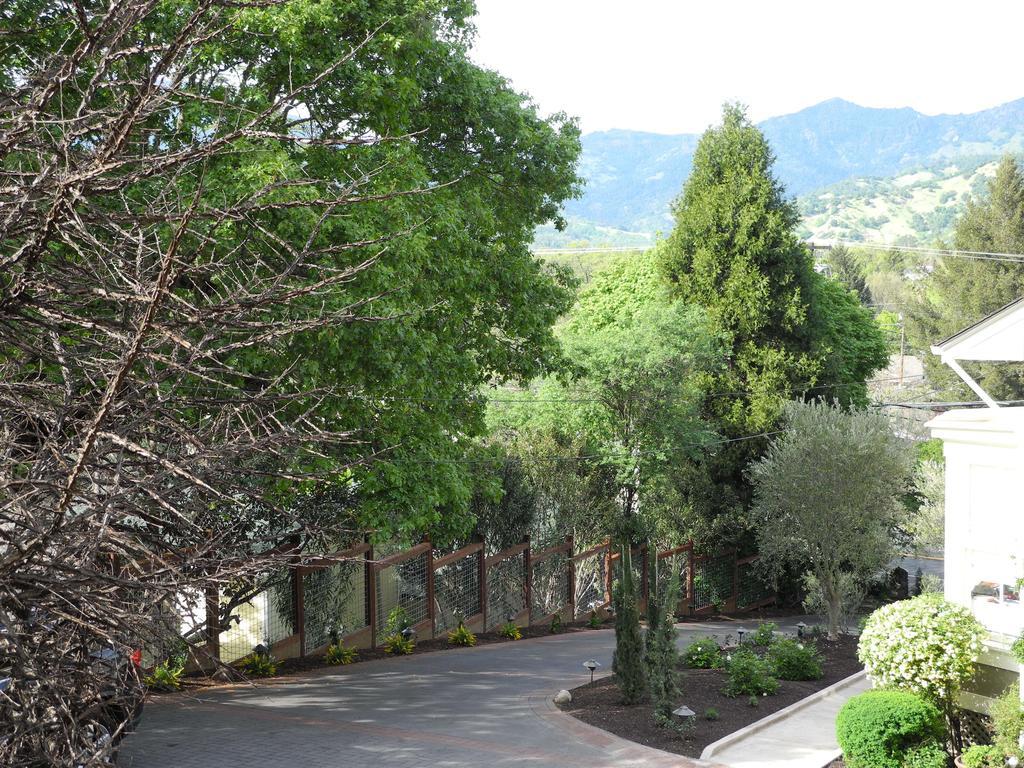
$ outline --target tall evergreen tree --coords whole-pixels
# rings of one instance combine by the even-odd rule
[[[795,234],[799,213],[772,172],[774,157],[766,139],[737,105],[725,106],[722,124],[706,132],[696,148],[692,172],[675,207],[676,229],[659,250],[659,266],[680,299],[703,306],[713,326],[726,340],[727,366],[707,376],[705,414],[726,438],[737,438],[772,430],[778,421],[783,403],[790,397],[825,395],[849,404],[865,400],[864,379],[887,362],[884,336],[853,294],[815,272],[811,255]],[[699,537],[736,536],[747,528],[743,513],[750,500],[750,488],[744,476],[745,466],[765,448],[763,440],[743,440],[724,447],[708,459],[701,473],[695,473],[687,495],[697,523],[711,523],[696,532]]]
[[[675,611],[679,598],[680,584],[678,563],[674,559],[668,563],[669,571],[667,581],[663,582],[659,574],[658,559],[654,556],[649,571],[650,584],[648,592],[648,629],[646,637],[646,656],[647,678],[652,702],[654,706],[656,723],[663,724],[671,721],[672,713],[680,694],[677,670],[679,655],[676,643],[678,633],[675,626]]]
[[[648,691],[644,660],[644,639],[640,627],[639,599],[632,567],[630,543],[626,543],[621,547],[620,576],[613,585],[612,595],[615,618],[615,636],[616,644],[613,656],[613,670],[617,676],[624,703],[629,705],[638,703]]]
[[[923,353],[926,371],[930,380],[951,397],[975,397],[954,373],[928,352],[932,344],[959,331],[1024,294],[1024,263],[957,257],[942,260],[918,289],[908,311],[907,327],[912,345]],[[1024,175],[1015,159],[1007,156],[1000,164],[984,199],[970,202],[955,230],[954,245],[959,250],[980,252],[1024,254]],[[1024,399],[1024,366],[1000,364],[972,364],[968,369],[994,398]]]

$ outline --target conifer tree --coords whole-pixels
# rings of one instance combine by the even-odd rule
[[[617,676],[624,703],[633,704],[640,702],[647,690],[644,660],[644,640],[641,630],[637,590],[632,568],[630,546],[626,544],[621,547],[620,563],[621,575],[613,586],[612,596],[615,615],[615,631],[616,645],[613,657],[613,670]]]
[[[679,573],[675,560],[671,561],[669,578],[663,589],[659,583],[658,564],[656,556],[650,569],[650,585],[648,595],[648,630],[646,638],[646,668],[651,700],[654,705],[656,722],[665,722],[670,719],[680,693],[677,671],[679,657],[676,645],[675,610],[679,597]]]
[[[908,309],[907,328],[912,345],[922,353],[928,378],[950,398],[975,397],[958,377],[929,352],[931,345],[967,327],[1012,301],[1024,295],[1024,262],[969,258],[952,256],[940,261],[919,287]],[[987,197],[970,203],[956,226],[954,244],[956,249],[965,251],[1018,254],[1024,253],[1024,176],[1016,160],[1008,156],[1003,159],[989,184]],[[998,399],[1024,399],[1024,365],[982,364],[967,364],[968,369],[991,395]]]
[[[726,105],[721,125],[706,131],[695,150],[692,172],[675,207],[676,226],[670,238],[658,247],[659,266],[677,298],[703,307],[715,332],[721,334],[726,347],[726,366],[705,378],[704,414],[726,438],[744,438],[719,449],[691,479],[683,494],[691,506],[697,539],[733,538],[749,529],[744,514],[752,495],[744,471],[750,460],[762,453],[766,442],[745,437],[775,429],[787,398],[823,396],[851,404],[866,400],[865,379],[887,362],[886,338],[852,293],[815,271],[811,254],[796,236],[799,212],[771,171],[775,159],[764,135],[748,119],[740,105]],[[817,308],[818,303],[829,305],[827,312]]]

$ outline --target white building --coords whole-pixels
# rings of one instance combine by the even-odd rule
[[[945,597],[968,607],[991,633],[975,680],[964,695],[963,705],[985,712],[991,700],[1019,677],[1021,670],[1008,648],[1024,629],[1024,608],[1020,600],[1020,585],[1024,575],[1024,407],[1002,407],[961,368],[960,361],[1024,362],[1024,297],[1003,308],[970,327],[932,347],[932,351],[962,377],[988,407],[948,411],[928,423],[934,437],[943,439],[946,468],[945,536]]]

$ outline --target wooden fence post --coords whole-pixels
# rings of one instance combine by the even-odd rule
[[[303,658],[306,654],[305,631],[305,616],[303,570],[300,562],[294,562],[291,569],[294,606],[294,617],[295,625],[294,630],[299,638],[299,657]]]
[[[206,616],[206,630],[205,634],[207,654],[214,660],[220,660],[220,634],[221,630],[219,616],[219,588],[215,585],[206,587],[205,594]]]
[[[433,559],[433,550],[432,545],[427,548],[425,553],[426,559],[426,585],[427,611],[428,617],[430,621],[430,631],[431,639],[435,637],[436,618],[435,603],[435,593]],[[430,544],[430,537],[425,537],[423,542]]]
[[[739,590],[738,571],[739,565],[738,550],[733,550],[732,557],[733,563],[732,594],[731,598],[732,608],[734,612],[738,610],[739,606]]]
[[[531,545],[530,536],[526,535],[522,541],[527,545],[524,551],[524,565],[525,591],[527,618],[527,626],[532,626],[532,576]]]
[[[487,581],[486,554],[486,541],[484,535],[478,535],[473,537],[483,545],[478,554],[478,567],[479,597],[480,609],[482,616],[482,631],[487,632],[487,600],[488,596]]]
[[[647,613],[649,606],[649,548],[647,544],[643,544],[640,548],[641,566],[641,588],[640,592],[641,604],[641,609],[643,614]]]
[[[609,540],[606,544],[604,559],[605,564],[604,579],[605,604],[611,604],[612,598],[612,585],[613,581],[612,568],[612,560],[611,541]]]
[[[567,603],[570,610],[570,621],[574,621],[576,617],[576,571],[575,564],[573,560],[574,550],[574,537],[571,533],[566,536],[567,556],[567,566],[568,570],[567,575]]]
[[[688,613],[691,615],[695,613],[694,575],[695,569],[695,562],[694,547],[692,538],[688,545],[688,559],[687,582],[687,603]]]
[[[376,569],[373,561],[374,550],[371,544],[365,555],[365,576],[366,602],[368,617],[368,625],[371,631],[371,649],[376,649],[378,629],[377,623],[377,611]]]

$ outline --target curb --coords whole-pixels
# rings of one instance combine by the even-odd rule
[[[701,760],[708,760],[723,749],[772,725],[777,722],[788,718],[820,700],[827,698],[866,678],[866,672],[862,670],[828,687],[818,691],[793,704],[732,733],[707,746],[701,754]],[[838,756],[842,753],[836,753],[830,760]]]
[[[552,695],[548,692],[529,695],[525,697],[534,713],[571,738],[601,746],[612,760],[625,759],[636,764],[653,768],[727,768],[718,763],[710,762],[702,758],[693,758],[647,746],[618,736],[598,727],[588,724],[557,707],[552,700]],[[604,677],[611,675],[607,672]]]

